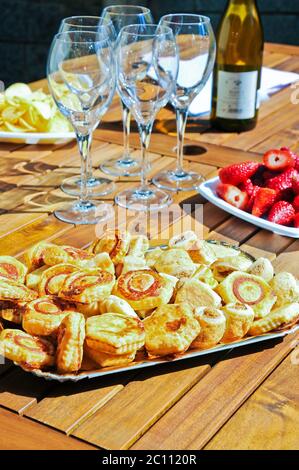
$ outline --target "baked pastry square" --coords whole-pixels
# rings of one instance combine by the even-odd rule
[[[145,338],[144,328],[141,320],[121,314],[111,313],[105,313],[99,316],[94,316],[87,319],[86,326],[86,343],[88,347],[94,350],[110,354],[118,355],[129,354],[135,352],[143,346]]]
[[[52,343],[48,340],[33,336],[20,330],[14,329],[5,329],[0,334],[0,354],[11,360],[16,362],[26,369],[39,369],[51,366],[53,366],[55,362],[55,349]]]
[[[77,372],[81,367],[83,356],[83,350],[85,335],[85,320],[83,315],[77,312],[71,312],[63,319],[58,330],[57,341],[57,368],[60,373]]]
[[[20,283],[24,283],[25,282],[25,278],[27,271],[27,267],[22,263],[13,257],[11,256],[0,256],[0,277],[6,278]]]
[[[133,362],[135,358],[136,353],[134,350],[132,353],[120,355],[116,355],[110,354],[92,349],[85,345],[84,348],[84,353],[90,358],[97,364],[101,367],[109,367],[124,366],[129,364]]]
[[[166,250],[162,250],[162,253],[156,261],[153,267],[160,273],[165,273],[176,277],[180,279],[181,278],[191,277],[195,270],[196,266],[193,262],[188,253],[184,249],[178,248],[170,248]]]
[[[76,305],[71,305],[63,300],[53,296],[44,296],[26,304],[22,318],[22,325],[24,330],[28,333],[33,335],[46,336],[57,333],[58,328],[65,317],[72,309]]]
[[[150,269],[144,269],[142,270],[130,271],[119,277],[114,288],[113,293],[127,301],[134,310],[148,310],[169,302],[172,296],[177,279],[173,277],[158,273]]]
[[[253,336],[263,334],[269,332],[273,330],[283,330],[289,328],[295,324],[299,321],[299,302],[294,302],[282,306],[271,311],[269,314],[262,318],[253,322],[248,333]]]
[[[235,256],[217,259],[211,266],[213,273],[215,279],[220,282],[226,278],[231,272],[236,271],[246,271],[252,266],[252,261],[249,257],[242,253],[237,256]]]
[[[115,281],[114,276],[109,272],[99,269],[88,270],[75,272],[65,277],[63,284],[59,292],[59,297],[72,302],[78,302],[87,304],[99,301],[111,294]]]
[[[197,279],[190,278],[186,280],[179,288],[176,294],[175,301],[177,303],[183,302],[189,304],[193,310],[199,307],[207,307],[216,308],[221,306],[221,297],[208,285]]]
[[[125,230],[107,230],[98,238],[93,242],[89,248],[89,253],[96,254],[105,252],[108,253],[113,263],[116,264],[120,263],[127,254],[129,250],[130,246],[131,236],[129,232]]]
[[[199,323],[193,314],[191,307],[187,304],[172,304],[164,305],[155,310],[153,314],[145,319],[143,322],[145,330],[145,347],[150,356],[164,356],[172,354],[180,354],[184,352],[189,348],[191,344],[199,334],[201,328]]]

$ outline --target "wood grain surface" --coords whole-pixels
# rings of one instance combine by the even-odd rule
[[[157,368],[75,383],[59,384],[38,379],[7,362],[0,365],[0,449],[7,449],[194,449],[293,449],[299,446],[298,349],[296,336],[288,336],[284,340],[254,345],[201,359],[163,365]],[[53,211],[69,199],[58,187],[66,176],[78,174],[80,165],[76,142],[57,146],[45,145],[0,144],[0,254],[14,255],[20,258],[31,245],[42,239],[86,248],[103,226],[74,226],[62,223],[54,217]],[[195,192],[173,194],[175,214],[166,224],[153,217],[115,208],[118,226],[137,224],[145,230],[153,244],[158,244],[184,229],[193,229],[206,238],[231,241],[255,256],[266,256],[274,262],[277,271],[288,270],[299,276],[299,241],[273,234],[237,219],[208,203]],[[198,170],[208,177],[215,176],[219,167],[246,160],[261,161],[262,152],[274,146],[288,145],[294,150],[299,150],[299,126],[298,107],[291,103],[291,87],[286,87],[261,105],[257,128],[247,133],[220,133],[211,129],[208,120],[189,120],[186,133],[186,167]],[[94,135],[92,150],[94,171],[101,176],[98,165],[105,160],[123,154],[120,105],[116,100]],[[157,117],[150,145],[151,178],[157,171],[175,166],[175,117],[167,107]],[[268,44],[265,49],[264,64],[278,69],[299,72],[299,47]],[[138,185],[138,178],[115,178],[116,191],[102,199],[112,205],[114,195],[122,189]],[[131,146],[134,156],[140,155],[136,125],[132,122]],[[203,221],[197,219],[197,204],[202,204]],[[45,86],[45,80],[33,84],[34,89]]]

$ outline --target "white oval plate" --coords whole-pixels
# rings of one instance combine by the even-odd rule
[[[219,182],[219,177],[217,176],[201,184],[198,190],[200,194],[204,197],[210,202],[218,207],[231,214],[252,224],[277,234],[294,238],[299,238],[299,229],[291,227],[281,225],[273,223],[265,219],[257,217],[251,214],[237,208],[229,204],[218,196],[216,192],[216,188]]]
[[[6,132],[2,131],[0,134],[0,142],[14,143],[35,144],[61,144],[66,143],[75,138],[75,132],[57,132],[53,133],[47,132],[48,133],[30,132]]]

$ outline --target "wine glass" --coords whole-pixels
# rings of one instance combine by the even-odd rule
[[[205,85],[212,71],[215,59],[215,53],[216,47],[214,33],[208,17],[192,14],[170,14],[162,17],[159,24],[170,27],[175,37],[179,56],[179,71],[175,90],[171,98],[171,103],[175,109],[177,122],[177,159],[176,168],[172,171],[162,171],[153,178],[153,183],[160,188],[175,191],[187,191],[197,189],[204,179],[199,173],[192,171],[186,171],[183,166],[183,146],[185,129],[188,115],[189,106]]]
[[[77,31],[58,33],[54,38],[49,53],[47,65],[47,75],[50,91],[60,111],[71,123],[76,133],[81,159],[81,190],[79,200],[75,202],[70,203],[61,209],[55,211],[55,215],[62,221],[77,224],[93,224],[106,219],[110,216],[111,207],[101,203],[97,205],[89,199],[89,188],[87,184],[88,170],[88,158],[92,137],[92,132],[98,125],[102,116],[107,110],[115,92],[116,77],[113,51],[110,40],[104,32]]]
[[[147,177],[147,150],[149,143],[151,131],[156,113],[166,104],[174,91],[178,69],[178,59],[174,37],[171,29],[165,26],[149,25],[143,25],[133,25],[125,27],[121,30],[116,53],[117,69],[117,87],[122,100],[132,113],[138,125],[140,135],[142,154],[141,185],[135,189],[128,189],[118,194],[115,199],[117,204],[128,209],[144,211],[161,209],[171,203],[171,196],[160,189],[149,187]]]
[[[86,31],[103,32],[107,34],[113,46],[116,40],[116,33],[113,24],[109,18],[104,19],[104,18],[96,16],[73,16],[62,19],[58,33],[72,31]],[[87,158],[88,174],[87,179],[87,183],[90,195],[93,197],[97,197],[109,194],[113,191],[114,186],[109,179],[93,176],[92,159],[91,152],[89,152]],[[80,176],[74,176],[65,179],[60,188],[66,193],[70,195],[79,196],[80,192],[81,180]]]
[[[102,163],[100,167],[104,173],[116,176],[133,176],[140,175],[141,169],[141,161],[132,157],[130,153],[129,139],[130,129],[130,121],[131,117],[130,112],[123,101],[122,102],[123,133],[124,149],[124,154],[120,157],[110,159]],[[102,15],[104,21],[111,20],[117,35],[123,27],[134,24],[150,24],[154,22],[150,10],[147,8],[142,6],[124,5],[114,5],[103,8]],[[149,170],[149,164],[147,170]]]

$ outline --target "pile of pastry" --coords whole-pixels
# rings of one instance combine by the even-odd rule
[[[182,354],[189,349],[208,349],[218,344],[237,341],[248,335],[259,335],[274,330],[289,328],[299,320],[299,283],[291,273],[283,272],[275,275],[271,262],[265,258],[254,259],[234,247],[219,243],[201,240],[191,231],[170,239],[167,248],[149,248],[149,240],[143,235],[131,236],[127,230],[108,230],[93,242],[87,250],[41,242],[32,247],[24,256],[23,262],[9,256],[0,256],[0,354],[28,369],[56,370],[61,374],[77,372],[85,368],[81,361],[91,361],[95,368],[124,366],[133,362],[139,350],[149,358]]]

